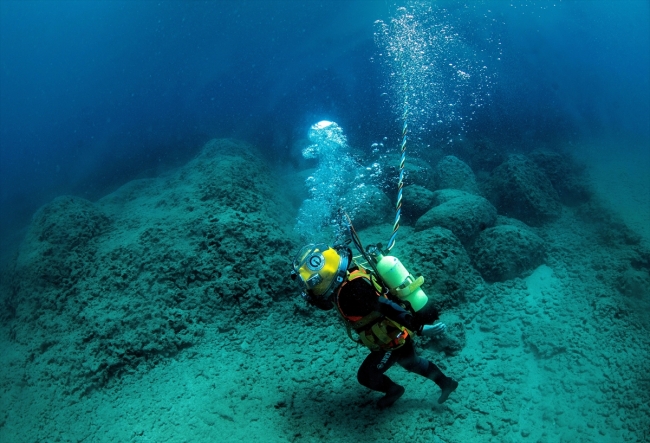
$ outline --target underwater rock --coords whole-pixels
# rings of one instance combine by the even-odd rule
[[[400,246],[401,251],[399,255],[405,266],[415,275],[422,275],[425,279],[424,289],[431,301],[442,310],[458,305],[466,300],[466,293],[479,284],[484,283],[479,274],[473,267],[467,252],[457,237],[448,229],[438,226],[410,234]]]
[[[551,358],[559,354],[566,352],[568,347],[566,337],[571,336],[571,330],[567,327],[563,325],[558,325],[557,323],[535,318],[535,321],[524,321],[524,326],[522,332],[522,339],[524,343],[537,359],[543,360]]]
[[[434,178],[433,169],[430,164],[424,160],[407,156],[404,167],[405,171],[404,186],[411,185],[418,185],[430,189],[434,189]],[[381,160],[383,164],[389,165],[384,169],[384,172],[380,178],[380,187],[384,189],[396,189],[399,176],[399,165],[401,156],[398,154],[389,154],[385,159]]]
[[[309,189],[306,185],[308,179],[314,174],[315,169],[307,169],[291,173],[286,173],[280,178],[286,190],[287,197],[295,210],[298,210],[304,201],[310,197],[309,193]]]
[[[452,148],[454,155],[460,159],[468,165],[476,175],[480,175],[488,173],[501,164],[504,160],[505,155],[503,146],[488,138],[470,139],[472,138],[466,138],[459,140],[455,140]]]
[[[515,225],[499,225],[485,230],[479,234],[470,251],[470,255],[476,268],[478,269],[485,280],[491,282],[504,281],[521,276],[525,273],[533,270],[543,263],[545,255],[545,245],[543,240],[530,230]]]
[[[528,156],[536,165],[542,169],[551,182],[557,193],[561,202],[568,206],[574,206],[585,202],[589,200],[592,195],[584,175],[584,170],[574,163],[571,159],[566,156],[556,152],[546,151],[536,151],[528,155]]]
[[[12,302],[16,308],[12,321],[16,342],[28,344],[35,365],[43,364],[49,377],[67,392],[87,392],[105,385],[121,375],[171,357],[201,341],[206,324],[227,332],[238,319],[264,312],[294,290],[289,279],[278,278],[278,270],[286,269],[287,259],[297,250],[297,240],[290,228],[292,219],[285,207],[291,206],[278,191],[275,180],[251,146],[229,140],[213,140],[206,144],[199,155],[183,167],[155,179],[132,181],[94,204],[78,198],[61,197],[39,210],[20,249],[12,284],[15,290]]]
[[[500,215],[498,215],[495,224],[495,226],[506,225],[515,226],[525,230],[530,230],[530,226],[520,220]]]
[[[15,271],[15,278],[21,291],[35,291],[35,293],[28,294],[34,303],[21,303],[19,307],[22,314],[31,318],[37,311],[37,307],[43,302],[38,300],[37,292],[44,287],[66,288],[71,286],[86,264],[92,262],[96,251],[96,240],[110,228],[110,221],[106,214],[91,202],[82,198],[71,196],[60,196],[41,208],[35,213],[18,256]]]
[[[504,161],[504,153],[502,148],[489,139],[474,141],[472,153],[469,160],[470,164],[474,171],[483,171],[490,172]]]
[[[373,225],[381,224],[393,220],[395,210],[388,197],[378,188],[374,186],[369,185],[359,189],[354,189],[344,196],[343,203],[353,221],[355,229],[364,229]]]
[[[621,293],[627,296],[641,299],[646,298],[650,295],[650,274],[647,269],[641,270],[637,270],[630,267],[620,275],[617,287]]]
[[[404,186],[403,191],[402,216],[405,224],[413,224],[425,213],[433,206],[435,201],[434,192],[428,189],[418,185]]]
[[[435,183],[436,189],[456,189],[477,195],[479,194],[479,190],[474,173],[468,165],[454,156],[446,156],[438,163],[434,171]]]
[[[447,355],[453,356],[458,354],[466,345],[467,340],[466,337],[466,329],[462,322],[455,322],[451,323],[446,323],[447,328],[445,334],[435,339],[431,339],[429,343],[432,348],[439,352],[443,352]]]
[[[609,247],[623,247],[640,245],[642,240],[642,236],[630,228],[624,221],[620,215],[597,200],[593,199],[577,207],[576,214],[580,219],[589,224],[595,233],[599,243],[604,246]]]
[[[434,192],[434,196],[436,205],[417,220],[415,227],[418,232],[434,226],[439,226],[449,229],[460,239],[463,244],[469,244],[481,230],[494,225],[497,215],[497,211],[487,199],[459,190],[447,189]]]
[[[103,233],[109,225],[108,217],[91,202],[80,197],[68,196],[61,196],[56,198],[49,204],[37,211],[32,220],[29,235],[31,241],[44,242],[70,250],[85,246],[89,240]]]
[[[501,214],[519,219],[532,226],[538,226],[559,216],[562,209],[559,198],[556,191],[548,178],[538,166],[523,155],[512,155],[493,171],[485,186],[485,195],[496,207]]]

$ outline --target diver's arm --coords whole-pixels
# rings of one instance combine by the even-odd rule
[[[378,297],[375,309],[388,318],[404,326],[410,330],[416,332],[420,332],[422,326],[413,315],[392,301],[382,297]]]
[[[439,318],[439,313],[437,309],[432,302],[424,304],[426,305],[418,311],[414,313],[415,316],[418,322],[425,325],[431,325],[435,323]]]
[[[446,333],[446,324],[439,322],[433,325],[427,323],[423,323],[422,320],[412,315],[412,314],[395,303],[379,296],[376,308],[381,314],[394,321],[404,326],[417,334],[432,337],[439,337]],[[430,313],[430,317],[436,317],[432,322],[438,319],[437,310],[433,309]]]

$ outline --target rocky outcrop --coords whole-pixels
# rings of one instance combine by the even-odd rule
[[[17,259],[16,268],[17,272],[16,279],[21,289],[31,301],[30,303],[21,303],[17,305],[17,313],[29,319],[34,319],[43,300],[38,300],[38,293],[49,288],[66,288],[76,279],[87,263],[93,262],[98,251],[98,239],[111,229],[111,221],[103,210],[85,199],[71,196],[56,197],[50,204],[39,209],[34,216]]]
[[[451,231],[465,244],[469,244],[481,230],[494,225],[497,215],[497,211],[485,198],[458,190],[448,189],[434,192],[435,206],[418,219],[415,226],[418,232],[436,226],[443,227]]]
[[[434,171],[435,185],[437,189],[455,189],[464,191],[472,194],[479,195],[479,190],[475,175],[468,165],[454,156],[446,156],[438,163]]]
[[[418,185],[410,185],[403,188],[403,195],[402,214],[405,225],[406,224],[412,225],[425,213],[435,205],[435,196],[433,191]]]
[[[508,280],[516,277],[520,277],[543,263],[545,255],[545,245],[543,240],[530,230],[517,226],[504,224],[487,229],[481,232],[470,250],[470,254],[474,264],[485,280],[491,282]]]
[[[587,183],[583,170],[573,161],[565,155],[560,154],[556,152],[543,150],[544,151],[535,151],[528,156],[545,174],[548,178],[556,191],[561,202],[568,206],[574,206],[588,201],[591,197],[591,191]]]
[[[83,392],[102,386],[121,374],[135,371],[140,366],[149,366],[200,341],[206,324],[228,331],[237,318],[262,312],[292,291],[286,279],[277,277],[297,246],[287,228],[291,223],[281,205],[272,177],[249,146],[227,140],[214,140],[206,145],[198,157],[179,170],[157,179],[133,181],[96,203],[73,197],[60,197],[39,210],[20,249],[13,278],[14,291],[11,300],[14,310],[12,330],[16,341],[28,344],[33,350],[31,358],[48,366],[48,376],[62,384],[65,390]]]
[[[423,275],[425,279],[425,287],[431,301],[442,310],[459,305],[466,300],[466,293],[482,282],[480,275],[472,266],[470,258],[458,238],[448,229],[437,226],[413,234],[405,238],[400,255],[406,267],[415,275]]]
[[[536,164],[523,155],[511,155],[508,159],[494,170],[487,181],[485,188],[485,195],[496,207],[500,214],[519,219],[532,226],[538,226],[559,216],[562,209],[559,197],[555,189],[546,175]]]
[[[416,158],[407,155],[404,167],[405,172],[404,183],[405,186],[412,185],[418,185],[430,189],[434,189],[434,178],[433,169],[428,162],[420,158]],[[399,174],[400,154],[390,154],[380,161],[385,165],[383,172],[379,177],[380,187],[388,189],[395,189]]]

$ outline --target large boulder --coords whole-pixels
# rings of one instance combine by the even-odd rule
[[[394,220],[395,210],[388,197],[378,188],[374,186],[368,185],[360,188],[356,188],[350,191],[344,198],[342,202],[351,218],[356,229],[364,229],[371,226]]]
[[[505,157],[503,147],[486,138],[484,139],[475,140],[472,144],[472,149],[468,157],[468,161],[471,168],[478,174],[481,172],[489,173],[503,162]]]
[[[470,250],[470,254],[475,265],[485,280],[490,282],[505,281],[522,275],[533,270],[543,263],[545,256],[545,245],[543,240],[532,231],[521,226],[502,224],[485,230],[480,233]]]
[[[467,252],[456,236],[448,229],[436,226],[422,231],[406,234],[399,243],[398,256],[413,275],[424,275],[425,281],[423,288],[428,295],[431,302],[442,311],[466,301],[467,293],[483,281],[479,274],[473,267]]]
[[[473,172],[478,175],[489,173],[503,162],[505,157],[504,146],[495,142],[488,138],[464,138],[459,140],[455,140],[451,148],[454,155],[469,165]]]
[[[650,295],[650,273],[648,269],[637,269],[630,267],[622,271],[618,279],[617,289],[623,294],[640,299],[648,299]]]
[[[402,216],[405,224],[412,225],[425,213],[435,205],[435,196],[433,191],[418,185],[410,185],[403,188],[402,211]]]
[[[556,218],[560,215],[562,208],[558,194],[544,172],[533,162],[523,155],[510,155],[508,159],[493,171],[485,186],[485,193],[488,198],[496,207],[500,214],[519,219],[532,226],[538,226],[548,221]]]
[[[434,190],[434,178],[433,169],[429,163],[422,159],[407,155],[404,167],[404,185],[417,185]],[[385,166],[378,178],[381,189],[396,189],[400,171],[399,166],[401,158],[400,154],[390,154],[380,161]]]
[[[562,203],[569,206],[574,206],[585,202],[589,200],[591,196],[591,192],[584,174],[584,169],[580,167],[568,157],[559,153],[545,150],[539,150],[529,154],[529,158],[540,168],[541,168],[549,179],[557,193]]]
[[[518,227],[525,230],[531,230],[530,226],[520,220],[500,215],[498,215],[495,224],[495,226],[504,225],[510,225]]]
[[[435,185],[437,189],[456,189],[477,195],[479,194],[479,190],[474,173],[468,165],[454,156],[446,156],[438,163],[434,171]]]
[[[444,227],[451,231],[465,244],[469,244],[481,230],[494,225],[497,217],[497,211],[491,203],[482,197],[459,190],[451,189],[435,191],[434,196],[436,205],[417,220],[415,227],[418,232],[436,226]]]

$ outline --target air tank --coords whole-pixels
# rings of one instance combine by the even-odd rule
[[[372,252],[375,260],[375,267],[381,278],[392,294],[403,300],[408,301],[415,312],[423,308],[428,301],[428,297],[420,287],[425,282],[423,277],[414,278],[410,273],[396,257],[390,256],[385,256],[376,250]]]

